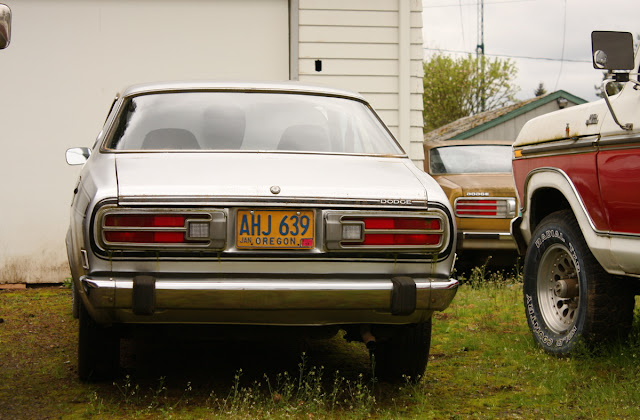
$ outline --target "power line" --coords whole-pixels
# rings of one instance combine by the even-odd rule
[[[464,22],[462,10],[462,0],[459,0],[459,4],[460,8],[459,7],[460,16],[460,20],[462,36],[463,43],[465,42],[464,27]]]
[[[566,0],[564,0],[564,7],[563,28],[562,43],[561,58],[563,59],[564,57],[565,48],[566,32],[566,17],[567,19],[566,12],[567,4]],[[564,61],[565,60],[561,60],[560,64],[560,68],[559,70],[554,89],[554,91],[556,91],[560,78],[561,77],[563,68]]]
[[[584,60],[561,58],[535,57],[531,56],[522,56],[502,54],[491,54],[485,53],[486,56],[506,58],[535,60],[546,61],[574,62],[577,63],[591,63],[591,60]],[[424,47],[423,50],[449,53],[458,54],[473,54],[473,52],[465,51],[442,49],[436,48],[432,48]]]
[[[459,5],[452,4],[450,5],[432,5],[426,6],[423,1],[422,9],[437,8],[462,7],[463,6],[476,6],[480,3],[476,2],[468,3],[464,3],[460,2]],[[497,0],[495,1],[485,2],[485,4],[497,4],[512,3],[531,2],[537,0]]]

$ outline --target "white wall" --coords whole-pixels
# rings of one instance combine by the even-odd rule
[[[3,0],[11,7],[13,14],[12,42],[9,48],[0,53],[0,283],[18,281],[41,282],[61,281],[67,274],[64,239],[68,223],[69,206],[79,169],[67,166],[64,159],[65,149],[75,146],[90,146],[98,133],[116,91],[131,83],[176,79],[232,79],[285,80],[289,78],[289,17],[287,0],[179,0]]]
[[[423,68],[422,29],[422,2],[417,0],[300,0],[297,11],[299,24],[298,78],[302,81],[318,84],[325,84],[359,92],[369,100],[418,167],[422,167],[423,156],[422,83]],[[322,60],[322,72],[315,71],[315,60]]]

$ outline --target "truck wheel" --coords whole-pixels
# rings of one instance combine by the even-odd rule
[[[387,381],[408,380],[415,383],[420,380],[425,371],[428,359],[430,347],[432,323],[430,318],[427,322],[395,327],[392,335],[388,340],[377,342],[372,360],[375,376]]]
[[[81,302],[79,302],[79,328],[78,351],[78,376],[81,381],[93,381],[113,378],[118,371],[120,355],[119,346],[120,340],[115,327],[103,327],[96,323],[91,317]]]
[[[537,344],[550,354],[561,355],[569,354],[581,341],[588,345],[608,339],[626,336],[630,330],[633,318],[634,297],[624,280],[616,280],[603,269],[588,248],[577,221],[571,211],[563,210],[551,214],[543,219],[533,234],[525,257],[523,290],[525,311],[529,327]]]

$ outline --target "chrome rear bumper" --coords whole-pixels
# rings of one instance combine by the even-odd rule
[[[278,325],[324,325],[358,323],[384,323],[399,324],[425,321],[433,312],[446,309],[457,292],[458,281],[454,279],[407,279],[411,290],[415,284],[415,292],[409,291],[411,311],[393,311],[393,296],[403,292],[392,279],[361,280],[337,279],[326,280],[218,279],[159,279],[148,276],[138,276],[131,278],[107,278],[83,276],[80,280],[86,306],[96,321],[104,323],[122,322],[141,323],[214,323]]]
[[[457,250],[516,250],[516,244],[513,237],[510,232],[490,232],[462,231],[464,232],[458,232]]]

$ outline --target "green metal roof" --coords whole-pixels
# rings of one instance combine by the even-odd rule
[[[476,126],[468,130],[461,132],[450,138],[452,140],[460,140],[469,138],[475,135],[519,116],[555,100],[559,98],[563,98],[578,105],[588,102],[581,98],[562,90],[560,90],[541,97],[535,100],[525,101],[523,105],[512,110],[496,118]]]

